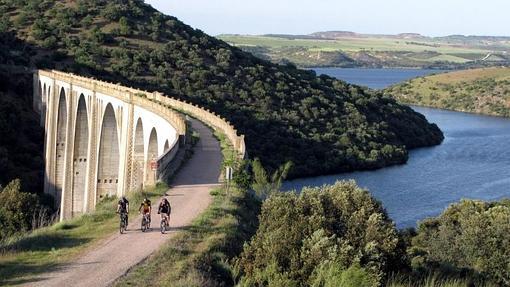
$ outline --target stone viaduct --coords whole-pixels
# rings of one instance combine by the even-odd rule
[[[142,189],[170,176],[175,164],[174,160],[179,150],[186,143],[187,125],[186,118],[182,113],[190,115],[225,134],[240,157],[246,156],[244,136],[238,136],[236,130],[229,122],[215,114],[192,104],[165,96],[157,92],[148,92],[57,71],[37,70],[34,74],[34,108],[41,116],[41,125],[45,130],[45,178],[44,191],[54,197],[60,209],[60,220],[67,219],[94,210],[95,205],[105,196],[122,196],[128,192]]]

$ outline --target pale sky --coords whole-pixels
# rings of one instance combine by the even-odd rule
[[[412,32],[430,36],[441,36],[454,34],[477,35],[510,36],[510,0],[354,0],[348,1],[340,0],[187,0],[145,0],[163,13],[177,17],[182,21],[211,35],[226,34],[265,34],[272,33],[295,34],[306,34],[319,31],[342,30],[363,33],[392,34]]]

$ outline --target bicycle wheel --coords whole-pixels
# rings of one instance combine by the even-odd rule
[[[144,232],[145,232],[147,228],[147,224],[146,222],[145,215],[142,219],[141,227],[141,231]]]
[[[166,230],[166,220],[161,220],[160,227],[161,233],[164,234]]]
[[[123,234],[125,230],[126,225],[125,223],[125,219],[121,214],[120,219],[120,223],[119,230],[121,234]]]

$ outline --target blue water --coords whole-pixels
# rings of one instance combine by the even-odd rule
[[[444,72],[441,70],[419,69],[376,69],[354,68],[315,68],[316,74],[324,74],[341,79],[347,82],[364,86],[374,89],[380,89],[410,79],[421,76]]]
[[[415,226],[417,221],[440,214],[448,205],[463,198],[489,200],[496,200],[510,196],[510,119],[478,115],[419,107],[412,107],[417,111],[425,115],[429,121],[438,124],[445,136],[444,142],[438,146],[410,151],[409,163],[373,171],[349,173],[290,181],[284,184],[284,190],[300,189],[304,186],[317,186],[334,183],[338,180],[353,179],[361,186],[368,189],[375,197],[381,201],[399,228]]]

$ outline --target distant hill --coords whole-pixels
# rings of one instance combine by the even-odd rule
[[[394,96],[399,101],[403,103],[427,106],[466,112],[470,112],[491,115],[510,117],[510,68],[496,67],[491,68],[477,69],[467,70],[435,75],[413,79],[407,82],[393,86],[385,90],[386,94]]]
[[[439,144],[443,137],[437,126],[428,123],[424,117],[387,96],[325,76],[317,77],[313,71],[300,70],[291,65],[277,65],[261,59],[186,25],[174,17],[164,15],[140,0],[62,0],[58,1],[40,0],[2,1],[0,5],[0,31],[15,36],[34,48],[29,50],[6,48],[7,53],[0,64],[11,65],[14,54],[24,56],[32,67],[55,68],[87,76],[91,76],[143,89],[159,91],[204,106],[228,119],[245,135],[249,156],[260,158],[264,165],[273,169],[289,160],[295,163],[291,176],[307,176],[363,169],[371,169],[406,162],[409,148]]]
[[[414,33],[403,33],[395,35],[362,34],[347,31],[328,31],[314,33],[307,35],[291,35],[273,34],[257,36],[253,35],[220,35],[219,38],[254,54],[261,58],[270,60],[276,63],[286,63],[290,62],[303,67],[371,67],[375,68],[388,67],[428,68],[447,69],[461,69],[477,67],[510,65],[510,37],[486,36],[470,36],[454,35],[442,37],[429,37]]]
[[[395,35],[383,34],[360,34],[355,32],[345,31],[328,31],[324,32],[316,32],[305,36],[321,39],[321,38],[330,39],[355,38],[385,38],[406,39],[422,39],[427,37],[421,35],[417,33],[403,33]]]

